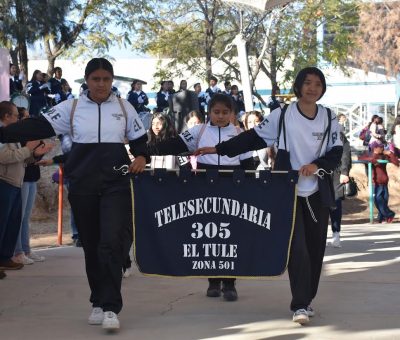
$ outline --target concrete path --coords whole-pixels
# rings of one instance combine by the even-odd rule
[[[98,326],[88,326],[87,319],[90,309],[88,298],[89,292],[84,270],[82,249],[66,247],[38,250],[48,259],[43,263],[36,263],[19,271],[7,271],[8,277],[0,282],[0,340],[83,339],[88,340],[109,337],[121,339],[156,340],[189,340],[200,339],[239,340],[352,339],[400,339],[400,224],[386,225],[344,225],[342,249],[327,247],[319,294],[313,304],[317,314],[306,327],[292,323],[288,307],[290,300],[290,289],[287,275],[271,280],[239,280],[237,287],[240,298],[237,302],[225,302],[218,298],[205,298],[206,279],[176,279],[145,277],[136,271],[132,277],[123,280],[124,308],[120,315],[121,328],[118,334],[107,334]]]

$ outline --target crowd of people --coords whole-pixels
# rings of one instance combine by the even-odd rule
[[[350,146],[345,136],[345,117],[335,115],[327,108],[317,103],[327,90],[324,74],[316,67],[308,67],[298,72],[292,88],[297,99],[284,107],[272,97],[271,104],[272,109],[267,119],[258,111],[246,112],[242,96],[237,86],[225,81],[223,91],[218,86],[218,78],[211,77],[206,92],[202,91],[200,83],[196,83],[191,92],[185,80],[180,81],[179,91],[174,91],[173,81],[163,81],[157,96],[157,106],[153,113],[148,108],[149,99],[142,89],[142,82],[134,81],[125,101],[113,86],[114,71],[111,63],[103,58],[94,58],[85,67],[85,86],[78,99],[73,98],[60,68],[54,68],[54,76],[47,81],[41,71],[36,70],[25,88],[32,98],[29,113],[7,101],[0,104],[0,205],[7,208],[0,212],[0,279],[5,276],[4,270],[17,269],[44,259],[30,250],[29,243],[29,219],[40,174],[39,165],[64,164],[75,227],[74,236],[83,248],[92,309],[87,322],[110,330],[119,328],[118,314],[122,308],[121,284],[123,273],[130,268],[129,251],[132,244],[132,211],[129,178],[112,170],[128,163],[130,173],[141,173],[145,167],[175,169],[182,167],[210,169],[253,169],[297,170],[299,175],[294,233],[292,238],[288,268],[292,298],[290,305],[294,322],[305,325],[315,313],[311,305],[317,293],[327,237],[329,215],[333,234],[332,245],[340,248],[340,233],[345,184],[349,181],[351,162]],[[386,164],[378,163],[379,159],[387,159],[397,165],[400,143],[397,139],[399,120],[392,129],[393,141],[386,151],[385,132],[380,117],[374,117],[368,127],[368,154],[359,158],[374,163],[375,202],[379,212],[378,222],[392,222],[395,214],[388,208],[388,198]],[[206,294],[209,298],[223,296],[226,301],[237,301],[236,280],[232,278],[210,279]],[[63,155],[40,160],[54,146],[45,139],[55,136],[64,141]],[[22,91],[24,87],[15,65],[10,65],[10,95]],[[328,175],[321,185],[316,175],[318,168],[333,172],[332,181]],[[327,189],[330,184],[334,186],[334,195]],[[40,111],[43,106],[52,107],[46,111]]]

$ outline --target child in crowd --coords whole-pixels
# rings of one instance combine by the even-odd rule
[[[395,154],[389,151],[384,150],[384,144],[378,140],[369,145],[373,154],[367,155],[363,155],[358,158],[361,160],[365,160],[373,163],[374,199],[376,207],[378,211],[378,222],[381,223],[383,222],[392,223],[394,218],[395,214],[388,206],[389,195],[388,184],[389,179],[386,168],[386,163],[378,163],[378,160],[386,160],[399,167],[399,161]]]
[[[273,145],[278,140],[278,151],[275,163],[275,170],[297,170],[299,174],[294,232],[291,243],[288,269],[292,298],[290,309],[294,312],[292,320],[297,323],[304,324],[309,322],[309,318],[315,314],[311,304],[317,293],[325,250],[329,215],[329,209],[335,201],[329,188],[333,186],[328,176],[319,181],[316,175],[320,168],[327,172],[335,169],[339,164],[342,153],[342,143],[340,139],[340,131],[336,116],[323,106],[317,104],[326,91],[326,82],[323,74],[317,67],[308,67],[301,70],[296,77],[293,87],[294,92],[298,100],[292,103],[283,111],[279,108],[275,109],[260,125],[226,141],[210,147],[204,147],[197,150],[195,154],[206,156],[210,154],[232,157],[247,151],[254,150]]]
[[[18,236],[12,260],[17,263],[21,263],[25,265],[29,265],[35,262],[43,262],[46,257],[41,256],[35,252],[31,251],[30,244],[30,228],[29,223],[36,196],[37,188],[37,182],[40,178],[40,169],[38,165],[34,163],[26,164],[24,177],[21,189],[22,214],[21,215],[21,227]],[[22,107],[18,107],[19,119],[24,119],[29,118],[29,114],[28,110]],[[27,143],[22,143],[23,147]]]
[[[177,137],[158,143],[149,146],[149,153],[161,155],[170,154],[178,154],[189,151],[192,152],[198,148],[213,143],[219,143],[239,134],[241,130],[232,125],[230,121],[234,114],[234,104],[229,96],[221,94],[215,94],[209,102],[209,121],[205,124],[199,124],[194,126],[187,131],[182,133]],[[197,158],[197,168],[202,169],[212,168],[223,169],[235,169],[239,168],[248,169],[254,169],[254,164],[252,154],[247,152],[230,158],[226,156],[220,157],[216,155],[202,155]],[[209,297],[219,297],[223,291],[223,296],[226,301],[233,301],[237,300],[238,296],[235,286],[235,279],[229,278],[209,278],[209,285],[206,295]]]
[[[255,164],[258,170],[264,170],[272,167],[269,163],[269,159],[268,154],[270,149],[274,150],[273,146],[270,148],[265,148],[253,151],[253,156]],[[243,117],[243,122],[245,130],[253,129],[254,127],[258,125],[262,122],[264,118],[260,111],[251,111],[245,113]]]
[[[176,131],[168,115],[157,113],[152,116],[151,125],[148,134],[148,145],[152,146],[159,142],[178,136],[177,135]],[[177,168],[177,164],[176,157],[171,155],[155,155],[151,157],[151,163],[150,165],[152,169],[157,168],[164,168],[172,170]]]

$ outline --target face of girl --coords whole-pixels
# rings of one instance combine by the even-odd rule
[[[190,118],[187,122],[187,127],[190,128],[201,123],[201,122],[198,117],[194,116]]]
[[[158,118],[154,118],[152,122],[152,130],[155,135],[158,136],[160,132],[163,128],[163,122]]]
[[[317,102],[322,95],[323,91],[323,85],[320,79],[317,75],[313,74],[308,74],[305,79],[300,91],[301,95],[302,96],[298,99],[301,101],[309,103],[313,103]]]
[[[224,104],[220,103],[216,103],[211,109],[210,116],[210,120],[212,124],[219,127],[223,127],[227,126],[230,122],[231,117],[233,113],[229,107],[228,107]]]
[[[37,81],[41,82],[43,80],[43,76],[41,72],[37,72],[35,77]]]
[[[91,99],[96,102],[99,103],[106,101],[111,93],[111,89],[113,80],[113,76],[110,72],[103,69],[99,69],[91,73],[90,73],[86,80],[87,85],[89,90]]]
[[[26,110],[24,110],[23,113],[23,115],[21,119],[24,119],[29,118],[29,112]]]
[[[249,114],[247,121],[247,125],[248,129],[254,128],[254,127],[260,123],[260,120],[256,115],[252,114],[250,116]]]

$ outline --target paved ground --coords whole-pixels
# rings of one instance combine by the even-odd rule
[[[323,275],[319,293],[313,304],[317,314],[308,326],[300,326],[291,322],[291,315],[288,310],[290,295],[287,275],[271,280],[240,280],[237,285],[240,299],[232,303],[205,297],[206,280],[200,279],[173,279],[146,277],[137,272],[131,277],[123,281],[124,308],[120,315],[121,328],[118,334],[107,334],[98,326],[89,326],[86,321],[90,310],[88,299],[88,287],[84,273],[82,250],[74,247],[65,247],[40,250],[47,258],[46,262],[27,266],[22,271],[8,272],[8,277],[0,282],[0,340],[17,339],[83,339],[87,340],[111,337],[120,339],[169,340],[215,339],[222,340],[256,339],[281,340],[308,339],[400,339],[400,224],[387,225],[346,225],[343,234],[343,247],[339,249],[327,248]]]

